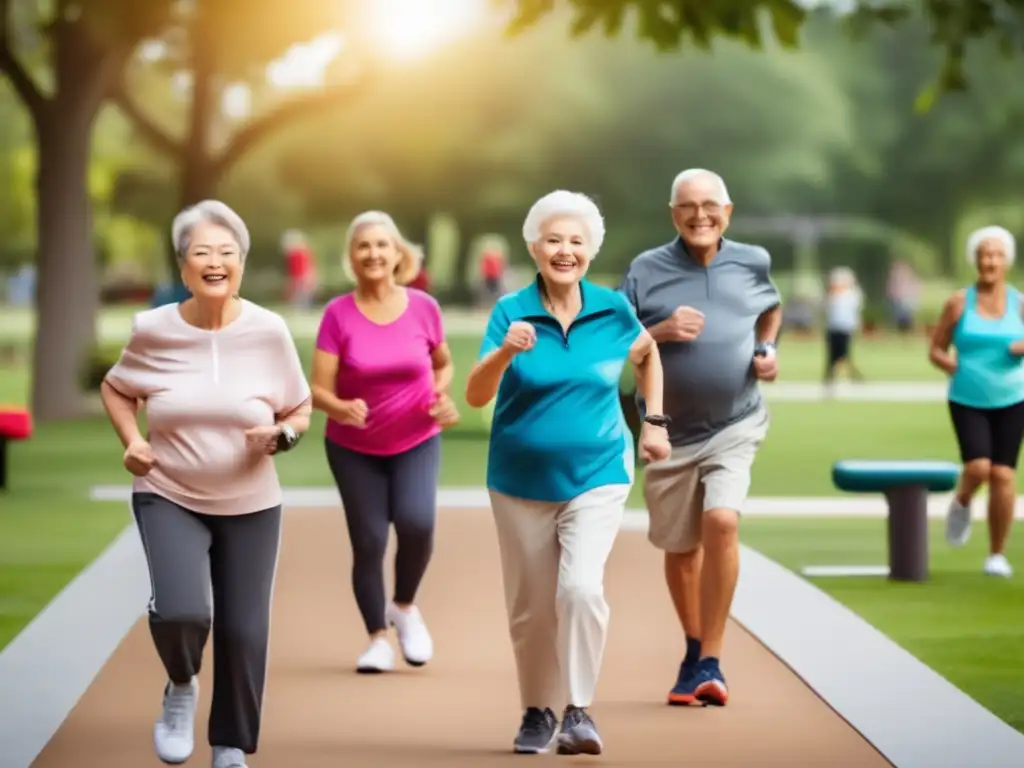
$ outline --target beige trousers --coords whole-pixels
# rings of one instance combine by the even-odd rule
[[[604,595],[604,569],[620,527],[630,485],[610,485],[596,488],[566,503],[547,503],[521,499],[490,491],[500,551],[509,628],[516,660],[522,707],[559,709],[566,703],[585,708],[592,703],[604,653],[610,610]]]

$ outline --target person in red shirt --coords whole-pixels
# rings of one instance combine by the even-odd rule
[[[284,234],[283,243],[286,264],[287,278],[286,300],[296,309],[307,309],[312,305],[316,291],[315,266],[311,250],[303,235],[295,230],[290,230]]]
[[[493,305],[503,293],[502,285],[505,268],[505,259],[503,253],[498,249],[493,247],[485,250],[481,257],[480,268],[483,287],[483,296],[486,303]]]

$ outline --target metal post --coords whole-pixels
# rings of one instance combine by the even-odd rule
[[[885,493],[888,505],[888,532],[890,579],[898,581],[923,582],[927,580],[929,575],[928,550],[927,490],[926,486],[915,485],[894,488]]]

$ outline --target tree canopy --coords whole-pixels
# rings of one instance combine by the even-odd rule
[[[513,35],[519,34],[562,6],[573,9],[569,33],[576,38],[598,30],[612,38],[629,29],[630,16],[635,20],[631,31],[663,52],[690,45],[707,51],[716,39],[733,39],[758,49],[763,45],[769,29],[781,44],[795,48],[800,42],[800,32],[815,7],[830,6],[841,16],[849,31],[860,37],[874,25],[902,22],[921,14],[931,29],[930,42],[942,51],[943,59],[933,85],[923,93],[919,105],[929,106],[937,93],[962,90],[968,85],[965,64],[971,44],[984,40],[994,41],[1002,52],[1009,55],[1024,52],[1024,0],[850,0],[830,2],[826,0],[619,0],[510,0],[515,12],[507,30]]]

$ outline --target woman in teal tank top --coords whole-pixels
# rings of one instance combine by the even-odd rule
[[[978,269],[977,283],[956,293],[947,301],[932,338],[929,357],[933,364],[950,375],[948,393],[949,409],[964,468],[947,516],[946,537],[952,546],[963,546],[971,533],[971,500],[983,483],[989,486],[988,520],[991,552],[984,565],[985,574],[1008,577],[1013,573],[1004,552],[1016,504],[1016,471],[1024,429],[1024,296],[1006,282],[1006,272],[1015,259],[1015,239],[1002,227],[987,227],[974,232],[967,241],[967,258]],[[948,353],[951,346],[955,349],[955,356]]]

